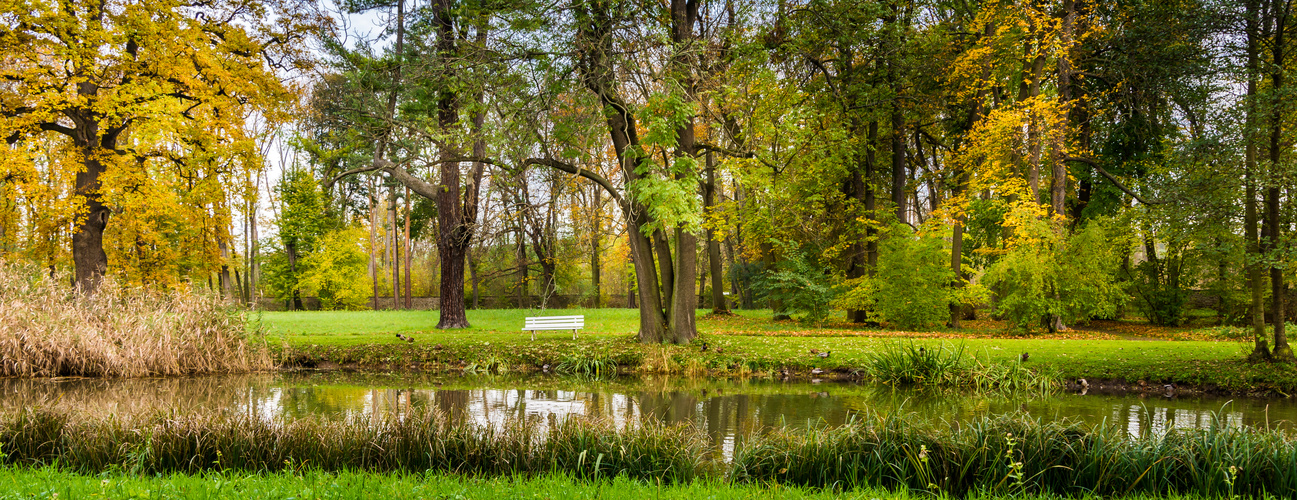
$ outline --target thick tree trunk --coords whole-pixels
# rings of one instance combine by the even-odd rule
[[[683,344],[692,340],[696,335],[696,315],[698,295],[694,291],[693,287],[697,280],[697,247],[696,236],[689,232],[676,229],[677,249],[675,258],[677,271],[674,283],[675,290],[671,310],[673,315],[671,323],[672,330],[676,333],[673,342]]]
[[[514,207],[514,215],[512,219],[514,223],[513,231],[515,239],[515,269],[516,281],[515,290],[517,307],[525,309],[529,307],[527,303],[529,278],[528,274],[526,233],[523,227],[524,222],[523,203],[519,198],[506,192],[505,197],[512,199],[510,204]],[[520,184],[525,185],[525,181],[519,180]]]
[[[290,272],[293,277],[293,289],[291,295],[290,303],[288,308],[291,310],[299,310],[303,309],[301,298],[300,291],[297,287],[298,276],[296,267],[297,259],[297,250],[295,244],[289,244],[285,246],[285,253],[289,263],[290,268]]]
[[[1067,172],[1062,150],[1063,139],[1066,128],[1060,123],[1055,125],[1050,142],[1050,158],[1052,167],[1051,178],[1051,206],[1053,214],[1058,217],[1065,217],[1067,213],[1065,205]],[[1071,57],[1060,57],[1058,63],[1058,83],[1060,99],[1065,105],[1071,103],[1074,98],[1071,80],[1072,74]],[[1064,48],[1070,54],[1077,14],[1075,0],[1063,0],[1064,11],[1063,28],[1061,34],[1061,40]]]
[[[93,294],[100,284],[107,269],[107,257],[103,247],[103,237],[110,211],[102,202],[100,190],[101,186],[100,176],[106,171],[106,167],[98,158],[98,145],[97,122],[85,121],[79,124],[78,133],[85,136],[74,140],[83,157],[83,169],[75,175],[76,192],[83,197],[86,208],[84,217],[79,217],[77,226],[72,238],[72,251],[75,268],[75,284],[84,294]],[[115,147],[114,143],[105,147]]]
[[[441,270],[443,274],[440,287],[440,315],[437,329],[449,329],[466,328],[470,326],[466,316],[464,294],[464,283],[466,248],[458,245],[439,245],[439,255],[442,260]]]
[[[890,15],[884,18],[884,25],[890,25],[896,39],[891,41],[890,48],[894,53],[886,62],[886,78],[892,97],[890,117],[891,133],[891,200],[894,206],[897,223],[907,223],[906,190],[907,179],[905,125],[901,101],[902,88],[896,60],[900,51],[901,39],[901,30],[895,26],[902,24],[899,4],[892,4]]]
[[[614,67],[611,59],[614,18],[607,4],[583,4],[573,11],[578,23],[577,43],[581,48],[582,58],[578,66],[585,86],[600,99],[611,141],[626,184],[633,184],[641,178],[637,165],[652,168],[651,159],[636,153],[639,148],[635,118],[630,109],[617,93]],[[635,271],[640,309],[640,341],[646,343],[676,342],[685,344],[697,334],[693,329],[675,328],[670,321],[677,318],[668,314],[668,309],[678,304],[666,299],[675,285],[674,279],[664,279],[660,285],[654,253],[656,248],[663,267],[670,269],[670,273],[664,272],[664,277],[673,278],[672,254],[660,229],[655,232],[651,240],[641,230],[652,222],[648,209],[637,201],[620,197],[608,181],[592,172],[553,161],[542,161],[547,165],[594,180],[616,197],[625,217]]]
[[[438,211],[438,253],[441,260],[440,307],[440,318],[437,329],[448,329],[466,328],[470,326],[466,316],[464,296],[464,271],[466,254],[471,241],[473,220],[467,220],[464,207],[461,203],[461,163],[457,159],[461,155],[450,142],[440,143],[439,184],[435,199]],[[440,56],[450,60],[459,54],[453,17],[454,10],[449,0],[437,0],[433,4],[434,23],[437,35],[436,48]],[[437,111],[438,124],[442,130],[451,130],[459,120],[460,95],[456,90],[442,89],[438,98]],[[476,209],[476,197],[470,195],[470,204]],[[478,39],[485,37],[485,32],[479,28]],[[469,190],[478,189],[476,185]]]

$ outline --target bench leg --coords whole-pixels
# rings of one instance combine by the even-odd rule
[[[576,340],[577,338],[577,330],[575,329],[573,329],[573,339]]]
[[[531,335],[531,340],[533,340],[533,341],[537,338],[535,337],[536,333],[535,330],[531,330],[533,331],[530,331]]]

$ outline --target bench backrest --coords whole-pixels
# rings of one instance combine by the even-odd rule
[[[537,317],[525,317],[525,329],[538,328],[560,328],[564,329],[573,328],[584,328],[584,315],[577,315],[575,316],[559,316]]]

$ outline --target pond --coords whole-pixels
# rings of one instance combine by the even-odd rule
[[[553,422],[575,415],[609,419],[619,427],[649,418],[672,423],[693,422],[705,430],[714,447],[729,453],[736,439],[753,431],[776,426],[838,425],[855,419],[889,415],[940,425],[1014,412],[1042,420],[1075,419],[1094,424],[1119,425],[1135,436],[1178,428],[1204,428],[1218,418],[1225,426],[1290,428],[1297,419],[1297,403],[1290,399],[1236,399],[1204,397],[1056,393],[1048,396],[910,390],[867,384],[644,377],[625,377],[604,381],[556,376],[431,375],[414,373],[307,372],[252,375],[140,379],[0,379],[0,412],[36,405],[66,406],[86,415],[162,411],[183,413],[224,411],[245,413],[269,419],[316,416],[328,418],[371,418],[433,406],[459,421],[493,426],[518,417]]]

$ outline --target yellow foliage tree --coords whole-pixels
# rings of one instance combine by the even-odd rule
[[[228,239],[227,185],[261,164],[253,140],[245,131],[247,119],[253,112],[274,120],[282,117],[297,93],[280,79],[287,70],[300,69],[309,62],[301,41],[323,23],[301,0],[108,0],[90,1],[0,0],[0,122],[0,137],[6,138],[8,159],[0,163],[0,177],[14,189],[34,190],[68,185],[73,200],[71,213],[35,213],[35,218],[63,218],[57,224],[70,227],[77,286],[90,294],[110,267],[134,265],[139,269],[157,269],[149,261],[166,263],[176,272],[213,263],[221,255],[210,248]],[[110,215],[121,220],[120,230],[106,232]],[[43,149],[24,145],[34,141],[49,145]],[[199,248],[199,256],[176,253]]]

